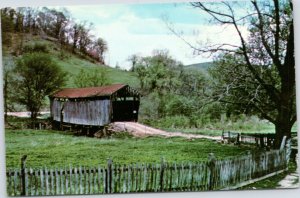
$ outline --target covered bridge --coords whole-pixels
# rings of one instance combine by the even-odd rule
[[[115,121],[137,121],[140,101],[140,97],[139,93],[127,85],[121,84],[112,85],[97,87],[75,88],[65,88],[49,96],[50,100],[50,106],[51,116],[53,120],[62,124],[63,123],[79,125],[96,126],[100,127]]]

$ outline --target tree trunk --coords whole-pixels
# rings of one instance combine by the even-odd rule
[[[279,123],[275,125],[275,138],[274,147],[275,149],[279,149],[280,148],[283,137],[286,136],[288,140],[290,137],[291,139],[291,126],[290,128],[289,123]]]
[[[4,94],[3,92],[4,98],[4,111],[5,113],[4,118],[5,122],[7,122],[7,118],[8,106],[8,87],[7,89],[8,85],[8,75],[10,74],[6,73],[5,75],[4,84],[3,90]]]
[[[280,96],[280,103],[278,106],[278,115],[276,119],[275,130],[276,133],[275,138],[275,142],[274,147],[278,149],[279,147],[280,149],[281,141],[285,135],[288,139],[291,138],[291,129],[294,123],[291,121],[291,117],[292,111],[290,108],[291,97],[292,97],[291,91],[288,86],[287,88],[288,82],[286,82],[282,81],[282,88]]]

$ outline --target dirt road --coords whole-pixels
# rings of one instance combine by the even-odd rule
[[[289,174],[282,180],[278,183],[279,188],[298,188],[300,187],[299,178],[299,165],[298,161],[299,162],[298,156],[297,154],[296,160],[297,166],[297,170],[294,172]]]
[[[215,140],[221,140],[221,136],[208,136],[204,135],[190,134],[179,132],[168,132],[158,129],[147,126],[139,123],[133,122],[113,122],[111,126],[116,129],[122,131],[127,131],[134,135],[135,136],[139,137],[148,136],[152,136],[156,135],[168,137],[182,137],[190,139],[201,138],[203,138]]]

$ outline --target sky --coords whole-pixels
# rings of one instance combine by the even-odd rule
[[[186,65],[210,61],[213,59],[207,55],[194,55],[193,50],[181,39],[169,30],[168,25],[181,34],[185,40],[194,45],[210,43],[222,43],[239,44],[239,40],[231,38],[237,38],[236,33],[232,27],[227,27],[209,22],[209,16],[197,9],[192,7],[189,3],[182,2],[180,3],[166,3],[112,4],[73,6],[65,6],[70,12],[72,17],[77,21],[85,21],[94,23],[93,33],[96,37],[100,37],[107,41],[108,45],[108,51],[105,56],[106,64],[113,67],[117,65],[125,69],[130,69],[130,63],[127,58],[134,54],[142,56],[150,56],[154,50],[168,50],[170,55],[175,59]],[[245,27],[241,27],[244,34],[248,34]]]

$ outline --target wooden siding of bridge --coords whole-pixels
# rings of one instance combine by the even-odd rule
[[[82,125],[99,126],[103,126],[110,123],[110,108],[111,104],[109,98],[104,100],[93,100],[73,101],[69,101],[71,100],[65,101],[53,100],[51,103],[51,109],[53,120],[68,123]]]

